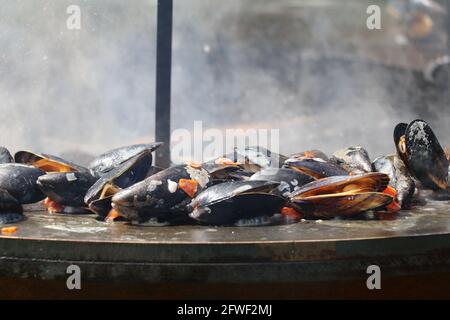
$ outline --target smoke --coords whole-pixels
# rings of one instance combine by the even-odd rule
[[[329,153],[340,148],[358,144],[365,146],[373,158],[393,151],[392,132],[396,123],[422,118],[430,122],[444,146],[450,143],[450,134],[447,90],[431,87],[417,78],[427,61],[443,53],[430,50],[429,43],[405,43],[401,30],[392,21],[383,18],[383,30],[368,31],[365,25],[367,4],[362,1],[348,1],[338,5],[333,1],[304,1],[232,0],[226,1],[184,0],[174,2],[174,15],[172,113],[172,129],[181,128],[192,129],[195,120],[203,120],[203,128],[239,128],[280,129],[280,152],[288,154],[315,147]],[[153,139],[155,67],[156,0],[112,0],[66,1],[23,0],[3,3],[0,13],[0,105],[2,130],[0,144],[14,150],[29,149],[57,154],[66,153],[74,150],[94,154],[119,146]],[[66,29],[66,7],[74,4],[81,7],[81,30]],[[446,45],[434,40],[440,50]]]

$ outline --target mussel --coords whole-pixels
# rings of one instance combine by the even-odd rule
[[[36,182],[38,178],[46,172],[32,166],[14,163],[0,164],[0,189],[5,190],[21,204],[28,204],[37,202],[44,199],[44,195],[38,187]]]
[[[152,158],[150,149],[143,149],[142,151],[115,168],[109,171],[99,178],[89,189],[86,193],[84,200],[91,210],[97,213],[101,217],[105,217],[111,209],[111,200],[114,194],[125,188],[131,186],[144,179],[151,168],[151,164]]]
[[[31,165],[42,170],[46,172],[68,172],[83,171],[87,171],[87,169],[74,163],[53,155],[36,153],[29,151],[19,151],[15,153],[14,158],[15,162],[24,164]]]
[[[138,222],[144,222],[152,218],[157,216],[161,219],[170,220],[173,215],[178,215],[183,213],[187,218],[186,206],[197,193],[211,184],[211,177],[208,171],[203,168],[200,164],[190,162],[186,164],[178,165],[168,168],[153,175],[140,182],[118,192],[112,198],[112,204],[113,208],[128,219]]]
[[[308,150],[290,155],[289,158],[289,159],[293,159],[312,158],[316,158],[321,159],[325,161],[329,161],[329,159],[327,155],[323,152],[320,150],[312,149],[314,150]]]
[[[0,225],[3,224],[16,223],[21,221],[24,219],[22,206],[19,202],[4,189],[0,189]]]
[[[234,162],[230,159],[220,157],[220,158],[210,160],[205,162],[201,164],[201,167],[207,171],[212,179],[212,183],[219,183],[228,181],[243,180],[247,174],[240,166],[239,162]]]
[[[258,146],[251,146],[243,149],[235,148],[233,152],[224,156],[223,158],[230,159],[232,162],[239,163],[244,170],[249,172],[254,173],[264,168],[273,167],[281,167],[284,162],[287,158],[286,156],[273,152],[265,148]]]
[[[319,158],[311,158],[305,157],[303,158],[287,159],[284,164],[284,167],[289,168],[302,173],[310,176],[317,179],[334,176],[344,176],[348,175],[348,172],[337,164],[329,162]]]
[[[114,149],[104,153],[100,155],[93,160],[88,167],[90,169],[94,176],[100,177],[104,175],[108,172],[117,167],[126,161],[130,159],[139,154],[145,150],[148,150],[150,154],[150,163],[152,163],[151,154],[155,150],[163,144],[160,142],[154,142],[156,143],[144,144],[138,144],[126,146]]]
[[[310,176],[294,170],[286,168],[268,168],[260,171],[252,175],[249,180],[253,181],[255,180],[270,181],[274,181],[280,183],[276,188],[272,190],[272,193],[284,197],[288,197],[291,193],[308,183],[315,180]]]
[[[47,197],[44,202],[44,205],[50,213],[88,213],[82,200],[86,192],[89,188],[97,179],[93,177],[88,169],[72,162],[53,155],[36,153],[29,151],[17,151],[14,157],[16,162],[31,165],[48,173],[39,177],[37,184],[40,189]]]
[[[448,178],[449,162],[446,157],[445,153],[431,127],[424,120],[414,120],[408,125],[404,123],[398,124],[394,131],[394,139],[398,153],[411,174],[421,183],[423,187],[433,190],[450,190]]]
[[[406,167],[403,162],[398,155],[394,155],[383,156],[378,158],[374,160],[373,165],[373,170],[379,172],[384,173],[388,175],[390,179],[389,185],[393,187],[396,193],[396,198],[402,208],[406,209],[410,208],[414,193],[415,189],[415,183]]]
[[[293,192],[290,196],[291,205],[299,212],[307,216],[317,218],[330,218],[338,216],[345,217],[355,215],[370,210],[378,209],[388,205],[394,200],[392,196],[383,192],[389,184],[389,178],[386,174],[380,173],[368,173],[366,174],[347,176],[337,176],[325,178],[312,182]]]
[[[239,222],[247,219],[252,219],[256,217],[269,216],[280,212],[286,201],[281,197],[270,192],[280,184],[276,182],[261,181],[255,180],[253,181],[240,181],[228,182],[212,186],[202,192],[196,197],[192,201],[188,207],[193,211],[189,214],[192,218],[204,224],[213,225],[247,225]]]
[[[40,176],[37,180],[37,184],[41,190],[47,197],[46,201],[44,203],[50,213],[57,213],[55,212],[66,213],[68,212],[73,213],[77,212],[82,213],[87,213],[84,198],[87,192],[98,179],[91,175],[90,171],[84,171],[80,172],[66,172],[50,173]]]
[[[334,153],[330,159],[330,161],[335,163],[339,165],[349,172],[353,174],[358,174],[372,172],[372,167],[370,158],[368,152],[361,146],[353,146],[348,148],[339,150]]]
[[[34,203],[44,199],[44,195],[37,186],[36,181],[40,175],[42,175],[46,173],[36,167],[21,164],[11,163],[6,164],[0,164],[0,223],[14,223],[23,220],[22,209],[22,204]]]

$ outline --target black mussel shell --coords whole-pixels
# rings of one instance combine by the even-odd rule
[[[204,169],[200,167],[193,167],[187,163],[183,165],[177,165],[166,169],[144,180],[118,192],[114,196],[112,201],[114,208],[125,216],[133,220],[137,220],[141,214],[152,215],[162,212],[185,211],[185,205],[190,202],[190,198],[186,192],[179,187],[179,183],[181,179],[194,180],[198,183],[198,192],[212,183],[209,173]]]
[[[285,162],[284,167],[292,169],[308,175],[316,179],[334,176],[344,176],[348,175],[348,172],[340,166],[334,163],[329,162],[318,158],[302,158],[300,159],[287,159]]]
[[[34,166],[44,171],[49,172],[62,172],[87,171],[87,169],[83,167],[54,155],[44,154],[40,154],[28,151],[17,151],[14,156],[15,162]]]
[[[253,181],[240,181],[228,182],[213,186],[200,193],[197,197],[193,199],[189,206],[192,211],[190,216],[201,223],[212,225],[228,225],[233,224],[239,220],[261,216],[272,215],[280,211],[286,202],[282,197],[269,193],[280,184],[276,182],[272,182],[255,180]]]
[[[296,190],[306,184],[315,180],[310,176],[294,170],[286,168],[268,168],[260,171],[251,176],[249,180],[256,180],[275,181],[280,183],[280,185],[272,191],[272,193],[281,196],[286,197],[292,192]]]
[[[273,152],[265,148],[257,146],[251,146],[243,149],[235,148],[233,152],[224,156],[226,158],[239,163],[241,167],[247,171],[256,172],[262,168],[275,167],[281,167],[287,158],[286,156]]]
[[[117,148],[104,153],[97,157],[90,163],[89,168],[93,173],[94,175],[101,176],[103,175],[144,151],[144,150],[148,150],[150,153],[154,151],[163,144],[159,142],[154,143],[146,144],[138,144]],[[151,159],[150,164],[153,163]]]
[[[14,161],[14,160],[9,151],[7,148],[3,147],[0,146],[0,164],[9,163],[13,163]]]
[[[44,195],[38,187],[36,182],[39,176],[44,175],[45,172],[32,166],[14,163],[10,163],[8,164],[0,164],[0,188],[5,190],[21,204],[35,203],[45,198]]]
[[[406,161],[406,154],[405,156],[406,151],[406,147],[404,143],[405,141],[405,135],[408,124],[406,123],[398,123],[394,129],[394,132],[393,137],[397,152],[403,161]]]
[[[95,213],[99,215],[99,220],[104,220],[111,210],[112,208],[112,202],[111,202],[113,195],[111,195],[101,199],[97,199],[90,202],[89,205],[89,209]]]
[[[216,181],[220,181],[235,180],[235,173],[242,170],[237,163],[232,163],[220,162],[221,158],[201,163],[201,167],[206,170],[209,174],[214,183]]]
[[[249,219],[261,216],[270,216],[279,212],[286,202],[282,197],[273,194],[263,193],[245,193],[243,194],[237,195],[227,200],[217,202],[205,207],[198,207],[189,215],[193,218],[203,224],[219,226],[220,225],[232,225],[243,219]]]
[[[0,189],[0,225],[3,224],[16,223],[24,220],[23,211],[21,204],[5,190]]]
[[[85,206],[84,197],[89,189],[98,179],[92,176],[88,170],[83,172],[55,173],[50,173],[43,175],[38,178],[37,183],[42,192],[53,201],[66,206],[81,207]]]
[[[448,174],[449,162],[446,157],[445,153],[438,140],[431,128],[424,120],[415,120],[408,125],[405,134],[406,156],[406,164],[411,174],[421,182],[424,187],[434,190],[449,190],[448,179]]]
[[[126,188],[144,179],[151,168],[151,164],[152,158],[150,149],[145,149],[121,165],[108,172],[98,179],[87,192],[84,198],[84,202],[89,205],[92,201],[100,199],[102,193],[105,187],[111,186],[115,189],[119,189]]]

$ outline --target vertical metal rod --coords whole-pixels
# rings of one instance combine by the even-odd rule
[[[446,3],[446,8],[447,14],[446,19],[447,25],[446,23],[447,39],[447,54],[450,55],[450,0],[447,0]]]
[[[155,119],[155,137],[156,141],[163,142],[163,146],[159,148],[156,152],[155,164],[163,168],[170,166],[170,139],[171,129],[170,125],[171,107],[171,73],[172,51],[172,30],[173,8],[173,0],[158,0],[157,7],[157,43],[156,66],[156,96]]]

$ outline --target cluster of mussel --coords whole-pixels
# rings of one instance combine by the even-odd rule
[[[236,225],[241,226],[269,224],[306,219],[317,219],[339,217],[352,217],[369,211],[392,214],[402,209],[410,208],[420,195],[420,190],[429,189],[443,197],[449,196],[449,159],[429,125],[424,120],[415,120],[409,124],[399,123],[394,130],[396,153],[378,158],[372,162],[366,150],[360,145],[337,151],[330,157],[318,150],[306,151],[287,157],[260,147],[248,147],[200,164],[191,162],[163,169],[152,166],[152,153],[161,143],[133,145],[112,150],[99,156],[86,168],[54,156],[23,151],[17,152],[13,158],[5,148],[0,151],[0,223],[12,223],[23,219],[22,204],[33,203],[43,200],[50,213],[74,213],[95,212],[101,220],[112,221],[121,219],[136,224],[161,225],[195,223],[210,225]]]

